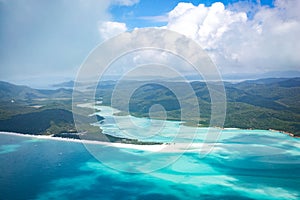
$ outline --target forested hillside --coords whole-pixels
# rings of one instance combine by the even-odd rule
[[[296,135],[300,135],[300,78],[272,78],[268,79],[252,80],[237,83],[224,82],[227,102],[226,103],[227,109],[224,127],[230,127],[256,129],[274,129],[289,132]],[[25,86],[18,86],[4,82],[0,82],[0,130],[24,132],[39,134],[70,132],[75,131],[71,107],[72,99],[72,89],[38,90]],[[182,112],[180,104],[184,103],[191,112],[199,105],[200,111],[199,116],[183,119],[186,125],[208,126],[211,112],[211,105],[210,94],[205,82],[196,81],[189,83],[194,92],[190,93],[184,90],[185,83],[175,82],[161,83],[152,83],[131,81],[127,81],[119,87],[118,93],[113,102],[117,102],[113,106],[123,111],[123,114],[129,114],[140,117],[149,117],[149,110],[153,104],[160,104],[165,108],[168,120],[180,120]],[[111,105],[111,97],[116,83],[112,81],[108,81],[103,84],[98,86],[96,96],[103,99],[103,105]],[[169,88],[174,87],[179,88],[180,94],[176,96]],[[126,98],[138,84],[142,86],[135,89],[128,102]],[[191,99],[196,96],[197,98],[196,104]]]

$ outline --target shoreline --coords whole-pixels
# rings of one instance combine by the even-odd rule
[[[164,147],[169,146],[169,145],[165,143],[156,145],[143,145],[133,144],[119,143],[105,142],[93,140],[84,140],[69,138],[57,137],[53,137],[53,135],[40,135],[26,134],[22,133],[8,132],[0,131],[0,134],[7,135],[17,136],[31,138],[35,138],[39,139],[50,140],[63,141],[80,143],[85,144],[95,144],[113,147],[130,149],[141,150],[146,151],[157,152],[163,149]]]
[[[51,140],[69,142],[81,143],[84,145],[99,145],[112,147],[126,149],[137,150],[149,152],[163,152],[167,153],[190,152],[204,152],[208,150],[210,151],[212,146],[216,144],[204,143],[176,143],[170,142],[159,144],[147,144],[149,145],[134,144],[115,142],[110,142],[91,140],[84,140],[71,138],[61,137],[55,137],[52,135],[38,135],[10,132],[0,131],[0,135],[9,135],[23,137],[40,139],[45,140]],[[267,131],[280,133],[289,136],[293,138],[300,138],[300,137],[296,136],[292,136],[288,133],[272,129],[267,130]],[[240,128],[223,128],[223,130],[235,130]]]
[[[273,129],[267,129],[270,131],[274,132],[278,132],[282,134],[287,135],[294,138],[300,138],[300,136],[294,134],[289,132],[279,130]]]
[[[277,132],[291,137],[294,138],[300,138],[300,136],[290,132],[282,130],[278,130],[270,128],[266,129],[260,129],[246,128],[228,127],[219,127],[217,126],[213,127],[205,126],[201,127],[197,126],[190,126],[186,125],[186,121],[179,121],[175,119],[176,120],[168,120],[171,121],[176,121],[182,125],[185,126],[189,127],[204,128],[208,128],[206,129],[212,128],[224,130],[260,130],[264,130],[273,132]],[[110,109],[111,109],[112,115],[115,115],[115,113],[121,113],[124,111],[119,110],[108,105],[96,104],[86,103],[84,104],[78,104],[77,106],[89,108],[98,109],[100,112],[102,107]],[[156,120],[160,120],[162,119],[158,119]],[[132,116],[135,117],[137,116]],[[141,117],[136,117],[139,118]]]
[[[154,145],[140,145],[136,144],[118,143],[106,142],[91,140],[82,140],[70,138],[57,137],[53,137],[50,135],[36,135],[19,133],[11,132],[6,132],[0,131],[0,134],[7,135],[23,137],[40,139],[47,140],[52,140],[68,142],[82,143],[84,145],[90,145],[88,144],[96,145],[100,145],[112,147],[125,149],[138,150],[148,152],[153,152],[153,153],[157,152],[172,153],[193,152],[200,152],[204,151],[202,150],[211,146],[209,143],[165,143]],[[211,149],[210,147],[209,150]]]

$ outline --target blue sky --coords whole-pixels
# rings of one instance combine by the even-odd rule
[[[162,22],[158,20],[154,20],[154,17],[151,21],[151,17],[157,16],[161,16],[165,15],[173,9],[178,3],[182,2],[191,3],[194,5],[205,4],[203,5],[210,6],[216,2],[222,2],[226,6],[239,2],[247,3],[259,4],[263,6],[268,6],[272,7],[274,3],[273,0],[262,0],[258,3],[258,1],[254,0],[241,0],[243,1],[237,0],[141,0],[139,3],[132,6],[126,6],[114,5],[109,8],[109,10],[112,14],[114,20],[122,22],[126,22],[126,23],[130,29],[137,27],[145,27],[158,26],[162,26],[166,24],[166,22]]]
[[[135,28],[148,27],[164,27],[186,35],[197,42],[207,51],[222,73],[226,74],[235,73],[256,73],[283,70],[298,70],[300,65],[298,53],[300,49],[299,44],[292,41],[299,41],[300,29],[300,4],[298,0],[255,0],[251,1],[227,0],[196,0],[192,1],[180,0],[56,0],[49,1],[31,0],[0,0],[0,80],[26,84],[63,81],[74,79],[79,68],[91,50],[106,39],[124,31],[130,31]],[[175,14],[180,9],[181,15]],[[200,29],[190,29],[196,26]],[[203,7],[197,6],[204,3]],[[213,23],[211,18],[216,19]],[[192,16],[203,16],[198,18]]]

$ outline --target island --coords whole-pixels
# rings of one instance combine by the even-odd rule
[[[83,123],[87,126],[82,130],[76,129],[73,116],[77,114],[72,112],[72,89],[63,88],[50,90],[41,90],[0,81],[0,131],[13,132],[34,135],[47,135],[56,137],[126,143],[146,145],[151,144],[163,144],[155,141],[147,142],[140,141],[134,138],[130,138],[118,137],[102,132],[101,128],[90,125],[93,121],[89,115],[94,113],[95,109],[86,110],[86,115],[81,116]],[[224,128],[231,128],[273,130],[277,130],[290,136],[295,137],[300,137],[300,96],[299,92],[300,86],[300,78],[275,78],[246,81],[235,83],[224,82],[227,99],[227,110]],[[175,95],[166,88],[159,85],[159,84],[146,83],[132,94],[129,104],[129,112],[123,109],[126,102],[122,102],[123,95],[116,97],[120,103],[116,108],[121,112],[113,114],[117,116],[131,115],[137,117],[149,117],[149,110],[152,105],[159,104],[163,106],[166,110],[167,120],[181,120],[180,115],[181,115],[179,102]],[[209,92],[205,83],[200,81],[189,82],[197,96],[199,104],[194,106],[199,106],[201,111],[201,117],[185,119],[182,123],[186,126],[208,127],[211,113]],[[117,82],[110,81],[104,87],[98,86],[96,93],[96,97],[101,100],[101,105],[107,106],[111,106],[111,97],[114,86]],[[128,81],[126,85],[122,88],[124,93],[128,92],[130,88],[135,86],[136,81]],[[105,119],[100,115],[96,115],[96,120],[100,122]],[[189,94],[182,101],[190,102]],[[182,87],[181,83],[171,82],[178,87]],[[155,115],[157,119],[160,119],[160,115]],[[295,95],[290,96],[291,92]]]

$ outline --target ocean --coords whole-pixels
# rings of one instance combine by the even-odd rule
[[[204,156],[200,152],[198,147],[193,147],[191,151],[178,148],[174,151],[147,151],[142,148],[133,149],[96,144],[84,144],[68,140],[56,140],[16,135],[0,134],[0,200],[37,199],[149,199],[262,199],[300,199],[300,140],[275,131],[257,130],[223,129],[211,152]],[[201,128],[196,134],[200,135],[206,132],[207,128]],[[154,138],[168,141],[167,137],[158,135]],[[195,137],[194,142],[201,143],[201,137]],[[170,125],[168,121],[165,127],[170,131]],[[184,142],[186,135],[177,141]],[[172,122],[173,126],[177,126],[176,122]],[[171,143],[165,146],[176,145]],[[106,124],[106,128],[112,127]],[[146,141],[151,139],[145,137]]]

